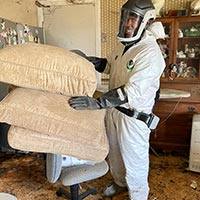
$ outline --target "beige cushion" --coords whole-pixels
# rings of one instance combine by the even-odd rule
[[[0,104],[0,121],[23,128],[12,128],[9,133],[9,143],[14,148],[23,150],[41,152],[70,155],[82,159],[97,161],[102,161],[108,155],[108,143],[105,131],[104,120],[105,111],[103,110],[87,111],[89,110],[82,111],[78,111],[71,108],[68,104],[68,97],[61,95],[35,90],[21,88],[17,88],[10,93]]]
[[[96,88],[96,77],[94,67],[90,62],[76,54],[64,49],[57,47],[39,44],[31,43],[27,43],[29,44],[18,45],[7,47],[0,50],[0,67],[1,71],[0,76],[0,81],[12,84],[18,86],[28,88],[43,90],[66,95],[68,96],[81,95],[87,95],[92,96]]]

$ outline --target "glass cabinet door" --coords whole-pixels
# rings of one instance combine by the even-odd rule
[[[178,80],[191,81],[189,82],[194,81],[194,82],[199,81],[199,76],[200,56],[200,19],[195,17],[192,17],[192,19],[188,19],[187,21],[182,19],[177,20],[176,29],[177,33],[175,34],[177,35],[176,60],[177,67],[173,70],[176,70],[176,79]]]

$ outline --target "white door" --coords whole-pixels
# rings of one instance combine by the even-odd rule
[[[84,51],[88,55],[93,55],[100,56],[101,52],[100,25],[100,5],[99,0],[97,0],[95,4],[74,4],[66,6],[56,6],[49,9],[44,9],[44,22],[43,26],[45,31],[46,43],[49,44],[69,49],[78,49]]]

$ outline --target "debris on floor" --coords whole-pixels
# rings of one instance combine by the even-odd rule
[[[44,154],[29,153],[31,154],[9,155],[3,154],[0,158],[0,191],[3,192],[15,195],[18,200],[64,200],[64,198],[56,196],[56,191],[62,186],[60,182],[53,184],[49,184],[45,176],[45,158]],[[157,156],[153,155],[150,156],[150,174],[149,179],[150,189],[149,200],[200,200],[200,186],[200,173],[193,172],[185,170],[188,166],[187,162],[188,158],[184,156],[175,156],[168,154],[170,155],[161,155]],[[113,180],[109,172],[107,175],[96,180],[81,184],[81,187],[83,191],[91,187],[95,187],[98,192],[96,195],[87,197],[86,200],[103,200],[102,192],[105,186]],[[125,192],[113,198],[112,200],[129,200],[128,193]]]

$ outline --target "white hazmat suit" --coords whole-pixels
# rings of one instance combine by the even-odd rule
[[[152,119],[151,115],[155,100],[156,93],[159,88],[161,75],[165,67],[165,63],[160,49],[156,41],[156,39],[165,37],[164,30],[162,24],[158,22],[154,22],[146,31],[145,28],[150,21],[155,15],[154,8],[150,0],[128,0],[122,7],[121,19],[118,37],[121,43],[109,60],[102,59],[91,57],[85,57],[94,64],[96,70],[100,72],[106,72],[110,74],[110,78],[109,91],[96,99],[86,96],[81,96],[71,97],[68,102],[71,107],[78,110],[91,109],[108,109],[106,119],[107,132],[110,144],[110,152],[109,157],[111,170],[115,183],[120,186],[128,186],[130,196],[131,200],[147,200],[149,191],[148,183],[149,159],[148,150],[149,152],[149,138],[150,130],[146,123],[141,118],[147,117],[147,121]],[[107,188],[104,192],[104,196],[113,196],[118,191],[115,184]],[[134,114],[134,117],[129,117],[127,112]],[[125,115],[123,110],[126,110]],[[136,116],[135,113],[140,113]]]
[[[124,45],[120,44],[117,50],[112,55],[105,70],[105,72],[110,74],[110,79],[109,90],[125,85],[125,89],[129,102],[121,106],[149,114],[151,113],[155,102],[156,91],[159,89],[161,75],[165,67],[165,63],[162,54],[158,45],[156,39],[165,37],[163,26],[160,22],[154,22],[144,34],[141,40],[130,48],[123,54],[124,49]],[[149,160],[149,140],[150,130],[144,122],[132,117],[127,116],[115,108],[112,108],[107,111],[106,122],[107,133],[110,145],[109,162],[112,175],[116,184],[120,186],[128,186],[130,196],[131,200],[146,200],[148,197],[149,189],[148,182]]]

